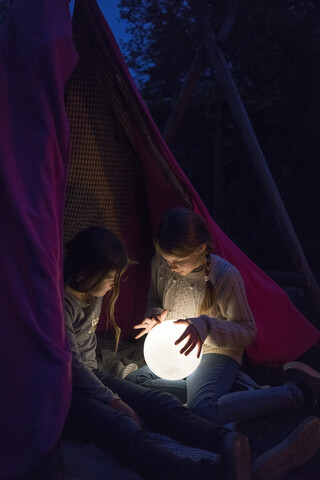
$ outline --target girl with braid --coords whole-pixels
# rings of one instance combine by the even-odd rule
[[[156,324],[165,320],[175,320],[186,327],[183,334],[176,340],[175,345],[187,339],[179,353],[187,355],[195,348],[199,357],[202,349],[203,353],[199,367],[185,379],[175,381],[160,379],[146,365],[127,376],[126,379],[149,388],[168,391],[176,395],[191,411],[216,424],[251,420],[271,411],[287,411],[320,413],[320,374],[312,369],[305,370],[300,362],[295,362],[286,371],[289,380],[283,385],[266,388],[257,388],[239,391],[233,389],[242,361],[244,349],[254,342],[256,334],[256,326],[248,304],[243,280],[238,270],[226,260],[213,253],[212,241],[203,219],[192,210],[181,208],[173,208],[167,212],[161,222],[154,241],[156,253],[152,261],[151,282],[148,298],[146,316],[143,322],[133,328],[141,330],[135,338],[139,338],[148,333]],[[311,410],[315,404],[319,406],[317,412]]]

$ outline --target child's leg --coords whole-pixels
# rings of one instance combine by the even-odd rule
[[[87,395],[82,394],[78,392],[74,392],[65,431],[70,435],[76,435],[95,443],[117,458],[125,465],[138,473],[146,480],[175,480],[182,477],[186,480],[207,479],[214,480],[218,474],[220,467],[213,461],[206,459],[195,461],[177,456],[168,450],[162,447],[149,437],[148,433],[125,414],[121,413],[104,403]]]
[[[183,405],[175,396],[165,392],[148,389],[130,382],[108,374],[99,374],[100,380],[112,390],[119,395],[122,400],[130,405],[146,423],[153,430],[170,436],[183,444],[220,453],[222,441],[224,435],[230,431],[223,426],[218,426],[199,417],[183,406]]]
[[[230,393],[234,379],[235,379],[239,366],[232,358],[223,355],[211,354],[207,354],[202,357],[201,364],[195,372],[187,378],[188,400],[188,407],[196,414],[208,420],[222,425],[231,422],[253,419],[272,411],[284,411],[293,410],[298,411],[303,408],[305,401],[304,396],[299,388],[295,385],[286,384],[281,386],[273,387],[262,389],[234,392]]]
[[[158,390],[167,392],[172,394],[176,396],[182,403],[186,403],[187,397],[187,389],[186,380],[184,379],[174,381],[163,379],[157,376],[150,370],[148,366],[144,366],[131,373],[124,378],[131,382],[142,386],[146,388]]]

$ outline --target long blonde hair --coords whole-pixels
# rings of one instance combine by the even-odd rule
[[[204,244],[205,248],[203,253],[205,262],[204,267],[204,274],[206,282],[204,297],[199,309],[199,314],[209,313],[213,308],[215,304],[215,292],[214,287],[210,279],[210,274],[211,254],[213,251],[213,242],[204,221],[202,217],[191,210],[181,207],[177,207],[169,210],[164,216],[161,221],[157,232],[154,238],[154,244],[157,253],[179,257],[185,257],[190,255],[199,247]]]
[[[107,320],[106,331],[111,324],[115,332],[116,350],[117,352],[121,331],[120,327],[116,324],[114,313],[115,305],[119,295],[121,278],[128,265],[131,263],[121,242],[110,230],[99,226],[95,226],[86,229],[77,234],[66,246],[66,255],[64,261],[64,285],[78,292],[85,293],[89,301],[94,299],[89,295],[110,272],[115,272],[115,276],[112,290],[110,294],[109,300],[106,304],[106,316]]]

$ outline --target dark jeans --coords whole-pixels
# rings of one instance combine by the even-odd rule
[[[145,479],[171,479],[182,478],[186,479],[207,478],[215,479],[214,473],[218,472],[218,468],[211,460],[194,461],[180,458],[159,445],[150,438],[147,430],[140,427],[130,418],[124,414],[114,409],[101,401],[84,394],[80,390],[74,389],[69,414],[66,425],[66,433],[83,437],[98,444],[115,456],[123,463],[139,473]],[[193,414],[178,401],[173,395],[155,390],[151,390],[113,376],[95,371],[100,380],[114,392],[118,394],[120,398],[134,409],[150,430],[165,434],[186,445],[221,453],[221,446],[224,435],[229,431],[224,427],[217,426]]]

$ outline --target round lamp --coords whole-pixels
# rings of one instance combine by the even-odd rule
[[[144,357],[147,364],[151,371],[159,377],[169,380],[176,380],[184,378],[191,374],[195,370],[201,361],[202,351],[199,358],[197,358],[197,348],[194,348],[187,356],[179,352],[189,339],[185,339],[177,345],[174,345],[175,341],[179,338],[186,329],[186,325],[174,323],[174,320],[167,320],[160,324],[155,326],[148,334],[145,340],[144,347]]]

